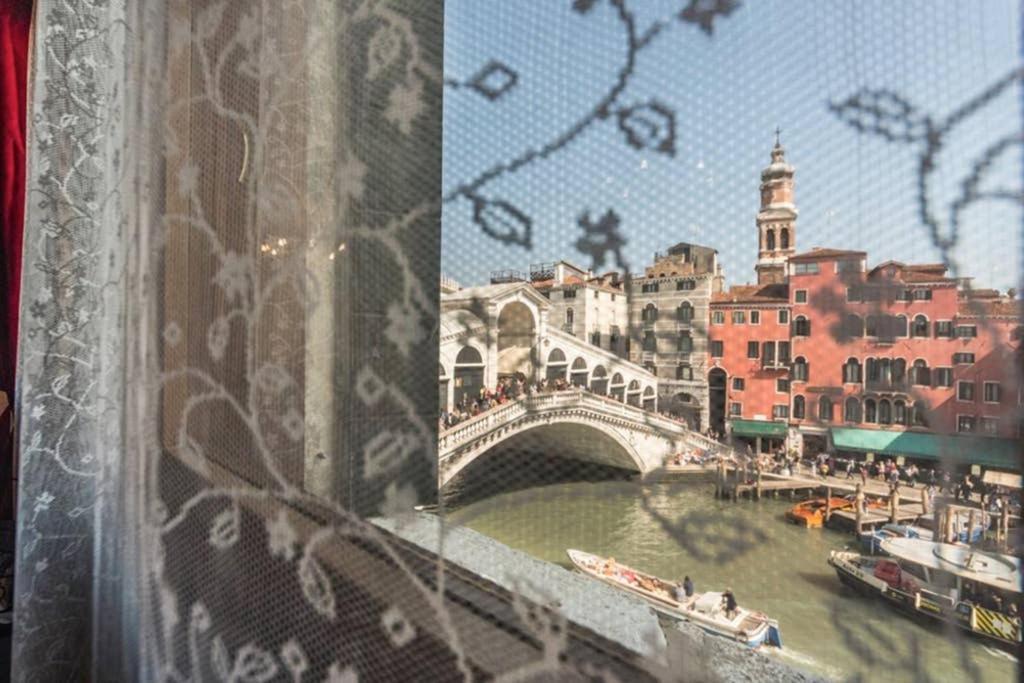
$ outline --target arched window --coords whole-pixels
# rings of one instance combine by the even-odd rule
[[[843,336],[854,338],[859,338],[864,336],[864,323],[862,318],[858,315],[854,313],[849,313],[844,316],[843,323]]]
[[[548,359],[548,364],[553,364],[566,363],[567,361],[565,354],[561,349],[555,348],[550,353]]]
[[[868,423],[877,423],[877,402],[872,397],[864,400],[864,421]]]
[[[848,397],[845,402],[844,409],[844,421],[858,423],[861,419],[860,402],[854,397]]]
[[[907,425],[907,414],[906,403],[902,400],[898,399],[893,402],[893,423],[901,425]]]
[[[892,413],[891,402],[887,399],[881,399],[878,403],[878,420],[879,424],[887,425],[892,423]]]
[[[827,422],[832,420],[833,412],[833,404],[831,398],[827,396],[822,396],[819,398],[818,409],[818,416],[821,421]]]
[[[796,395],[793,400],[793,417],[796,419],[803,419],[805,416],[805,398],[801,395]]]
[[[930,370],[927,365],[927,362],[923,359],[918,359],[914,361],[910,374],[910,380],[912,385],[919,386],[926,386],[930,385]]]
[[[769,229],[766,234],[766,251],[775,251],[775,237],[774,230]]]
[[[642,312],[642,318],[643,322],[651,323],[656,321],[658,316],[658,312],[657,308],[653,303],[649,303],[645,307]]]
[[[914,426],[928,427],[928,410],[924,401],[919,400],[914,402],[913,407],[912,421]]]
[[[625,392],[624,379],[620,373],[616,372],[612,377],[609,391],[609,395],[620,401],[625,401]]]
[[[874,358],[870,357],[865,360],[865,377],[867,382],[878,382],[880,378],[879,366],[878,361]]]
[[[642,403],[644,410],[654,410],[655,406],[655,391],[653,387],[648,386],[643,390]]]
[[[559,379],[563,380],[567,379],[567,368],[568,364],[565,354],[561,349],[555,348],[549,353],[546,371],[546,379],[550,381]]]
[[[684,353],[689,353],[693,351],[693,339],[689,332],[682,332],[678,338],[678,351]]]
[[[789,232],[789,228],[783,227],[780,232],[780,248],[784,250],[789,248],[790,243]]]
[[[603,366],[599,365],[594,368],[591,377],[590,388],[592,392],[602,395],[606,395],[608,392],[608,382],[606,369]]]
[[[894,334],[898,337],[904,337],[908,336],[908,321],[906,315],[899,315],[895,317],[895,327]]]
[[[911,330],[911,337],[918,338],[926,338],[929,336],[928,331],[928,319],[923,314],[919,314],[913,318],[913,324]]]
[[[566,325],[573,325],[574,321],[574,309],[570,307],[566,309],[565,320]]]
[[[875,315],[868,315],[866,318],[866,327],[865,334],[869,337],[875,337],[879,336],[879,316]]]
[[[479,351],[473,347],[467,346],[460,350],[455,361],[457,365],[474,364],[481,364],[483,363],[481,355]]]
[[[586,360],[581,357],[577,357],[572,364],[570,374],[570,382],[575,386],[585,387],[587,384],[588,370]]]
[[[809,365],[804,357],[800,356],[794,360],[792,367],[792,379],[795,381],[808,381],[809,377]]]
[[[862,370],[859,360],[855,358],[849,358],[843,367],[843,383],[860,383],[862,380],[861,370]]]
[[[810,336],[811,330],[810,321],[805,316],[801,315],[794,319],[794,327],[793,332],[795,336]]]
[[[895,358],[892,363],[892,380],[893,384],[903,385],[906,379],[906,373],[907,367],[906,360],[902,358]]]
[[[677,309],[677,318],[679,322],[685,323],[689,323],[692,321],[694,312],[693,306],[687,301],[683,301]]]

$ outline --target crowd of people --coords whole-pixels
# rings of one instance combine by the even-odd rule
[[[477,397],[472,397],[465,392],[450,411],[442,410],[439,416],[439,430],[444,431],[458,424],[518,398],[535,394],[573,389],[587,390],[586,387],[572,384],[564,378],[556,378],[551,380],[527,381],[521,376],[500,378],[497,386],[493,389],[481,387]]]

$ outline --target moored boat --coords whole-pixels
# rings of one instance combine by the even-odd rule
[[[969,546],[944,544],[920,539],[894,537],[881,540],[880,548],[887,557],[870,556],[850,551],[831,551],[828,561],[842,582],[864,594],[880,597],[904,612],[930,620],[951,624],[978,637],[1003,647],[1016,648],[1021,642],[1021,622],[1018,611],[1021,597],[1021,564],[1018,558],[979,551]]]
[[[866,552],[873,555],[881,553],[881,542],[890,538],[911,538],[932,541],[932,534],[930,530],[915,525],[895,524],[889,523],[880,527],[860,534],[861,547]]]
[[[854,503],[848,499],[837,497],[833,497],[829,499],[823,498],[810,499],[797,504],[785,513],[786,519],[794,523],[803,525],[809,528],[821,528],[824,524],[827,505],[832,511],[852,509]]]
[[[752,648],[765,644],[781,647],[781,636],[777,622],[763,613],[738,606],[732,615],[727,614],[723,604],[723,593],[715,592],[695,593],[681,601],[675,599],[675,585],[658,577],[639,571],[605,558],[578,550],[568,549],[567,553],[574,566],[584,574],[644,599],[660,614],[672,618],[691,622],[707,632],[741,642]]]

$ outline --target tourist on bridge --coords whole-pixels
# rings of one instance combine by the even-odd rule
[[[694,592],[694,585],[692,581],[688,575],[685,577],[682,585],[685,597],[689,598],[693,596]]]

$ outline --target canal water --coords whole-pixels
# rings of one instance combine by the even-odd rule
[[[709,479],[653,483],[618,481],[561,482],[476,498],[452,509],[448,518],[540,559],[569,566],[565,551],[572,547],[615,558],[620,562],[666,578],[692,577],[698,590],[720,590],[731,587],[742,605],[761,610],[779,620],[785,647],[778,656],[798,667],[839,680],[890,681],[1007,681],[1016,679],[1016,659],[974,640],[957,638],[942,630],[917,623],[877,601],[861,597],[842,587],[826,560],[830,551],[853,541],[850,535],[827,529],[809,530],[786,523],[783,514],[790,504],[787,499],[732,502],[716,502]]]

